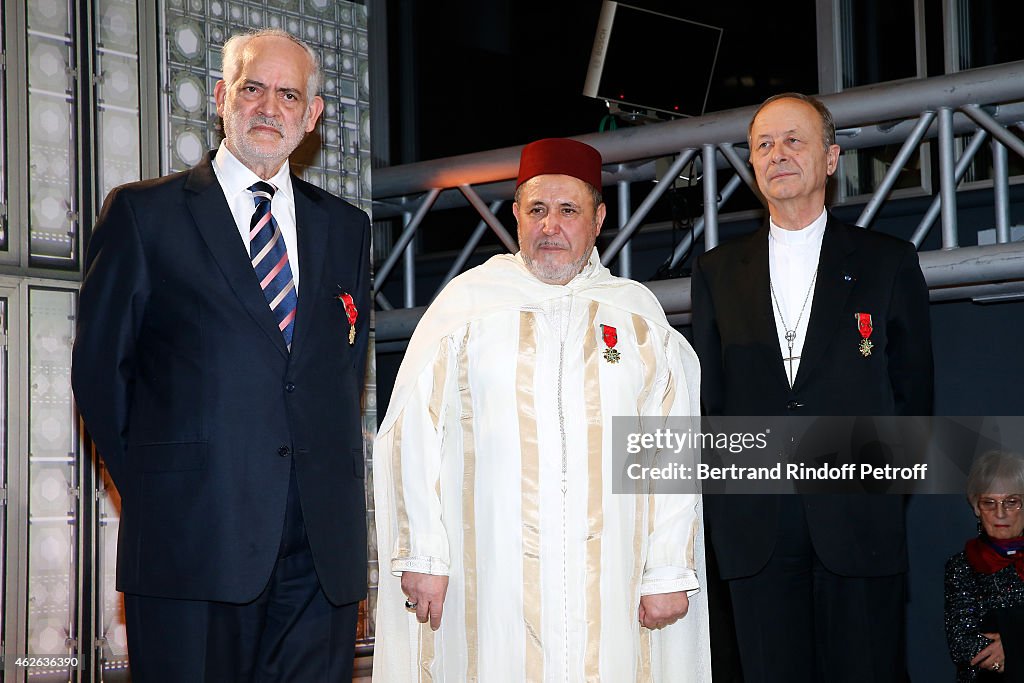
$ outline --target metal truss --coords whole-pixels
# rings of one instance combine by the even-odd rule
[[[931,78],[875,84],[820,97],[836,118],[838,141],[844,150],[902,144],[899,151],[862,210],[856,224],[869,229],[916,149],[927,139],[937,139],[939,190],[911,238],[919,248],[937,220],[940,224],[942,249],[919,254],[933,301],[959,299],[992,300],[1024,296],[1024,242],[1010,242],[1008,150],[1024,158],[1024,142],[1010,128],[1024,129],[1024,60]],[[716,173],[703,173],[704,214],[696,223],[693,233],[666,258],[674,267],[690,249],[693,240],[703,237],[706,250],[719,244],[719,210],[743,183],[759,196],[747,161],[747,127],[756,107],[750,106],[704,116],[576,137],[602,152],[604,186],[617,186],[620,207],[618,232],[601,254],[605,265],[619,257],[619,272],[629,276],[629,242],[660,197],[673,185],[681,170],[698,156],[704,169],[724,169],[732,174],[720,189]],[[410,243],[426,212],[471,205],[483,218],[444,279],[444,285],[462,269],[489,227],[512,253],[518,247],[494,213],[513,193],[521,146],[494,150],[374,170],[373,180],[374,218],[405,216],[405,227],[376,276],[377,300],[383,310],[377,317],[377,338],[382,341],[407,339],[424,309],[412,309],[415,274]],[[960,248],[956,190],[976,154],[987,141],[992,147],[996,245]],[[647,283],[675,323],[687,322],[690,305],[688,278]],[[378,291],[404,253],[406,257],[406,310],[393,309]],[[655,159],[675,157],[637,209],[630,215],[630,183],[656,179]],[[956,138],[969,135],[960,157],[956,158]]]

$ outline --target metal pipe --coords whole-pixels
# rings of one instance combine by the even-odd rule
[[[1010,241],[1009,179],[1007,148],[997,140],[992,140],[993,170],[994,175],[993,180],[996,242],[998,243],[1006,243]]]
[[[689,312],[691,308],[691,277],[649,282],[645,284],[659,300],[667,314]]]
[[[988,137],[988,133],[982,128],[978,128],[971,139],[956,165],[954,176],[954,183],[959,184],[981,146]],[[929,207],[910,240],[916,247],[920,248],[941,210],[941,197],[937,195],[933,199]]]
[[[629,239],[657,201],[669,188],[674,186],[675,180],[682,169],[696,154],[697,149],[685,149],[679,151],[679,155],[668,170],[659,181],[651,190],[626,224],[607,247],[602,255],[602,262],[605,266],[613,260],[624,243]]]
[[[416,272],[415,263],[414,242],[410,240],[404,251],[403,264],[404,308],[411,308],[415,307],[415,276]]]
[[[919,255],[923,273],[930,288],[946,287],[948,286],[1024,279],[1024,242],[1011,242],[1006,244],[963,247],[953,250],[938,250],[923,252]]]
[[[487,206],[473,188],[468,185],[460,185],[459,189],[474,208],[495,233],[509,251],[514,254],[519,251],[518,245],[494,214],[489,210]]]
[[[631,206],[631,199],[630,184],[627,182],[621,181],[617,183],[618,195],[618,226],[625,226],[628,222],[630,216]],[[621,277],[627,278],[631,278],[631,243],[626,241],[621,250],[619,256],[619,273]]]
[[[409,338],[427,307],[418,307],[407,309],[398,309],[391,311],[386,315],[377,314],[375,322],[375,343],[379,343]]]
[[[875,124],[837,130],[837,139],[844,150],[860,149],[899,144],[909,135],[920,113],[913,118],[895,123],[888,121],[883,124]],[[635,183],[656,179],[656,162],[649,160],[638,160],[630,163],[617,163],[604,170],[602,176],[604,186],[609,186],[623,180]],[[474,185],[474,189],[484,201],[512,198],[515,184],[513,180]],[[375,219],[398,216],[405,210],[404,204],[399,202],[397,197],[384,198],[379,196],[373,203],[373,212]],[[993,118],[1005,125],[1015,125],[1024,119],[1024,102],[1016,102],[1011,104],[999,106]],[[434,206],[434,210],[440,210],[465,207],[468,203],[463,195],[456,189],[450,189],[442,192]],[[977,130],[979,124],[961,112],[954,112],[954,135],[969,135]],[[734,164],[723,157],[718,166],[719,170],[730,167],[746,166],[745,161]],[[934,139],[937,135],[937,127],[934,123],[925,134],[925,139]],[[748,183],[753,189],[757,186],[751,177]],[[742,149],[733,156],[741,159]],[[723,144],[719,144],[719,150],[726,154]],[[732,147],[743,147],[745,142]]]
[[[921,268],[934,300],[947,295],[938,293],[948,288],[968,285],[1001,284],[1000,293],[1012,291],[1011,283],[1020,283],[1024,292],[1024,242],[1012,242],[1005,244],[965,247],[952,250],[937,250],[920,253]],[[655,295],[668,315],[672,316],[689,312],[691,305],[691,278],[670,279],[644,283]],[[408,338],[426,307],[413,309],[401,309],[376,317],[376,339],[382,342]],[[980,297],[979,291],[974,291],[970,298]]]
[[[631,278],[631,242],[627,241],[621,247],[618,254],[619,262],[619,276],[626,278]]]
[[[480,220],[474,231],[445,276],[437,290],[433,295],[432,299],[456,276],[460,273],[481,239],[489,227],[485,220]],[[502,199],[492,202],[489,208],[492,214],[496,214],[503,204]]]
[[[939,135],[939,162],[942,232],[942,249],[953,249],[958,246],[957,223],[957,213],[954,177],[955,166],[954,151],[954,142],[952,128],[952,110],[947,107],[940,107],[938,111]]]
[[[925,133],[936,116],[935,111],[924,111],[920,117],[911,134],[906,140],[894,159],[884,177],[872,195],[869,201],[856,221],[857,226],[868,228],[891,191],[899,175],[905,167],[911,156],[917,149]]]
[[[399,238],[393,246],[391,252],[385,262],[376,273],[374,287],[377,292],[381,289],[404,250],[411,240],[416,230],[440,193],[440,188],[433,188],[421,202],[412,218],[407,220],[405,228]]]
[[[757,196],[761,203],[765,205],[765,200],[761,194],[751,169],[747,162],[740,157],[732,144],[724,143],[718,146],[722,154],[738,175]]]
[[[1024,60],[962,71],[926,79],[905,80],[853,88],[820,97],[832,113],[839,128],[861,125],[865,122],[890,121],[918,116],[923,109],[936,109],[942,106],[953,109],[974,103],[1018,102],[1021,98],[1019,84],[1024,81]],[[745,138],[747,125],[755,110],[754,105],[703,116],[580,136],[576,138],[597,148],[607,164],[664,156],[676,150],[708,144],[734,143]],[[453,187],[463,184],[478,184],[514,178],[517,172],[521,146],[506,148],[373,170],[373,195],[376,199],[406,195],[434,187]]]
[[[704,218],[702,215],[694,224],[692,231],[684,236],[683,240],[677,246],[674,251],[669,264],[670,269],[676,267],[683,257],[691,248],[694,240],[699,238],[702,234],[704,229]],[[721,200],[716,204],[719,210],[740,185],[743,181],[740,175],[734,174],[725,185],[720,194]]]
[[[978,104],[964,104],[960,109],[980,126],[986,129],[991,135],[1020,156],[1024,158],[1024,142],[1010,132]]]
[[[1024,283],[1018,282],[978,284],[942,288],[930,290],[929,297],[931,302],[936,302],[962,300],[970,300],[976,303],[992,303],[1018,300],[1024,297]]]
[[[715,144],[704,144],[702,150],[702,155],[704,171],[703,175],[704,219],[704,234],[706,250],[710,250],[718,246],[718,189],[717,185],[716,152]]]

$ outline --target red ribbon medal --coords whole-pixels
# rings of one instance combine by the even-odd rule
[[[605,325],[601,325],[602,330],[603,340],[607,347],[604,352],[603,356],[607,362],[614,364],[618,363],[621,357],[619,351],[614,348],[617,343],[617,332],[615,327]]]
[[[862,356],[867,357],[871,355],[873,347],[873,343],[870,339],[873,329],[872,318],[869,313],[855,313],[855,318],[857,321],[858,329],[862,339],[859,344],[859,350]]]
[[[348,340],[349,346],[354,345],[355,341],[356,329],[355,324],[358,317],[358,312],[352,296],[347,293],[343,293],[335,297],[344,304],[345,311],[348,322],[350,326]]]

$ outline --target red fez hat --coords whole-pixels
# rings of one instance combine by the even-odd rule
[[[568,175],[582,180],[598,190],[602,187],[601,169],[602,161],[600,153],[592,147],[576,140],[564,138],[549,138],[536,141],[526,145],[522,150],[516,187],[535,176],[549,174],[557,174]]]

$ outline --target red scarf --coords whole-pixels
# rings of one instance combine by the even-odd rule
[[[968,541],[965,547],[965,551],[968,562],[976,572],[984,574],[992,574],[1008,566],[1013,565],[1019,577],[1024,581],[1024,536],[1019,536],[1012,539],[1000,540],[982,536]]]

